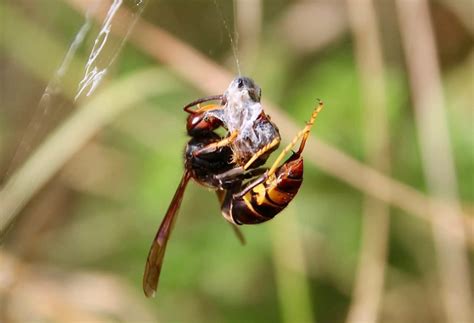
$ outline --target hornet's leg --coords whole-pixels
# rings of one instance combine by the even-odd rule
[[[238,239],[242,245],[245,245],[245,238],[242,232],[238,226],[231,221],[229,221],[228,217],[224,216],[227,221],[231,226]],[[226,196],[227,191],[221,190],[217,190],[216,192],[219,202],[221,205],[222,206],[224,202],[224,200]]]
[[[280,140],[279,137],[278,139],[274,139],[271,143],[263,147],[263,148],[256,152],[256,154],[243,166],[238,166],[216,176],[216,179],[220,182],[224,183],[227,178],[234,177],[244,173],[247,169],[249,169],[252,164],[259,158],[279,144]],[[256,168],[258,169],[256,170],[260,169],[262,168]]]
[[[269,151],[273,150],[276,146],[278,146],[280,142],[280,137],[273,139],[270,143],[263,147],[255,153],[249,161],[244,165],[243,169],[246,170],[259,158]]]
[[[228,187],[234,183],[237,178],[240,182],[247,179],[251,179],[257,176],[261,175],[269,170],[263,167],[250,170],[245,172],[242,167],[236,167],[222,173],[214,176],[213,180],[213,184],[217,187],[224,189],[228,189]]]
[[[224,106],[215,104],[209,104],[202,106],[199,104],[197,104],[197,109],[192,112],[195,114],[200,114],[208,111],[215,110],[220,110],[224,109]]]
[[[316,118],[323,107],[323,103],[320,99],[319,102],[315,108],[311,116],[304,129],[299,132],[295,137],[283,150],[277,158],[268,172],[268,176],[272,176],[275,172],[278,166],[288,152],[296,145],[297,141],[301,139],[300,147],[296,153],[299,156],[302,152],[304,148],[306,142],[309,136],[310,131],[314,123]]]
[[[233,195],[233,198],[239,199],[241,198],[257,186],[265,182],[268,178],[268,169],[264,174],[256,179],[252,182],[248,183],[248,185],[241,191],[240,192]]]
[[[183,107],[183,110],[191,114],[196,112],[191,109],[190,108],[201,103],[202,103],[215,100],[220,100],[222,101],[223,96],[221,95],[214,95],[216,96],[211,96],[199,99],[192,102]]]
[[[235,193],[241,190],[242,182],[237,181],[234,184],[230,189],[222,191],[225,193],[221,195],[221,213],[224,218],[229,222],[234,225],[238,225],[237,224],[234,220],[231,214],[233,198],[234,193]]]
[[[238,133],[238,131],[234,131],[227,137],[217,142],[212,143],[206,146],[196,150],[192,152],[194,156],[198,156],[200,154],[211,153],[215,151],[220,148],[230,145],[237,137]]]

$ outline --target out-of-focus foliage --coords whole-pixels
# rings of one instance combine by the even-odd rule
[[[186,192],[177,223],[168,247],[157,297],[150,300],[141,295],[141,279],[149,246],[182,174],[182,152],[186,141],[183,105],[204,95],[131,44],[126,44],[106,79],[108,84],[127,77],[138,70],[157,66],[176,80],[176,86],[126,111],[90,141],[28,205],[6,237],[3,252],[26,268],[17,288],[0,286],[0,292],[7,301],[0,308],[4,317],[34,320],[35,316],[25,316],[18,304],[17,290],[28,297],[29,280],[34,287],[33,294],[62,281],[58,291],[67,295],[76,291],[63,287],[81,275],[109,275],[120,287],[107,288],[108,277],[97,290],[92,287],[78,297],[63,299],[71,313],[96,313],[71,318],[133,320],[153,318],[163,322],[272,322],[313,319],[320,322],[344,322],[347,314],[360,246],[363,194],[306,163],[304,184],[295,201],[274,220],[262,225],[242,227],[248,243],[243,248],[221,216],[215,194],[193,183]],[[315,138],[323,138],[359,160],[364,161],[364,125],[361,86],[353,51],[353,42],[346,19],[333,27],[342,30],[329,41],[318,47],[302,50],[291,45],[295,32],[285,29],[291,12],[306,1],[262,1],[263,18],[252,67],[243,60],[242,73],[249,74],[263,88],[263,96],[278,104],[303,127],[317,98],[323,99],[326,105],[313,130]],[[20,165],[11,161],[23,136],[28,150],[34,150],[41,138],[76,109],[51,106],[51,111],[37,111],[38,100],[84,19],[64,1],[56,0],[16,0],[0,4],[0,17],[15,14],[14,27],[0,31],[0,152],[2,181]],[[437,287],[437,265],[429,224],[396,209],[392,209],[389,254],[380,322],[444,322]],[[469,213],[474,211],[473,54],[473,34],[449,7],[433,0],[432,5],[440,54],[449,128],[454,151],[461,202]],[[425,186],[406,72],[396,23],[390,11],[391,1],[383,1],[377,4],[382,40],[386,53],[392,177],[423,191]],[[233,5],[228,1],[200,0],[196,1],[150,1],[144,12],[144,19],[169,31],[215,61],[236,71],[226,26],[234,26]],[[130,297],[134,304],[127,316],[97,296],[98,311],[91,304],[73,307],[102,289],[114,292],[119,304]],[[281,302],[293,296],[302,304],[309,299],[309,307],[291,317]],[[281,248],[281,242],[294,246],[295,232],[303,250],[303,270],[293,262],[292,248]],[[73,68],[77,68],[79,79],[89,47],[83,45],[74,58]],[[303,281],[303,289],[285,296],[282,279],[294,286]],[[337,3],[331,9],[344,16],[344,3]],[[64,101],[71,103],[67,87],[77,83],[67,81]],[[455,21],[450,29],[446,24],[446,16]],[[0,263],[0,281],[7,267]],[[94,284],[94,279],[83,279],[83,284]],[[38,265],[42,272],[29,275]],[[203,82],[213,75],[202,75]],[[327,22],[323,30],[333,28]],[[242,1],[251,7],[253,1]],[[296,223],[296,232],[290,229]]]

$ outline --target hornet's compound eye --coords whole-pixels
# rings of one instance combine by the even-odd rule
[[[239,78],[237,82],[238,88],[240,89],[244,86],[244,82],[243,78]]]

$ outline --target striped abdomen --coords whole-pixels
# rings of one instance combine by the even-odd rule
[[[264,222],[271,219],[285,208],[292,200],[297,193],[302,183],[303,177],[303,159],[301,156],[293,155],[281,166],[277,170],[274,177],[255,187],[241,198],[234,198],[231,203],[229,212],[232,218],[237,224],[255,224]]]

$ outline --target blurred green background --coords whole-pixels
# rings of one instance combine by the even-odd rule
[[[85,19],[78,6],[93,8],[95,1],[49,0],[8,0],[0,2],[0,189],[9,190],[6,184],[52,133],[100,98],[96,105],[110,114],[87,139],[18,213],[8,232],[2,237],[0,267],[0,322],[128,321],[201,322],[358,322],[350,314],[360,296],[353,292],[365,239],[364,222],[366,193],[321,170],[312,161],[305,164],[305,181],[298,195],[286,210],[266,224],[242,227],[247,243],[243,248],[221,216],[215,194],[193,183],[188,187],[167,252],[156,299],[146,299],[141,290],[142,274],[149,247],[183,172],[182,153],[186,140],[183,105],[207,94],[195,80],[187,79],[170,62],[157,60],[150,51],[113,33],[113,27],[139,33],[142,26],[112,22],[112,31],[96,63],[100,67],[107,67],[107,74],[97,90],[74,101],[92,47],[102,25],[92,18],[87,35],[73,56],[67,74],[58,75],[58,69]],[[242,73],[253,78],[262,88],[264,98],[278,105],[302,129],[318,97],[327,104],[317,121],[308,146],[321,139],[363,163],[370,163],[366,157],[376,132],[371,132],[363,74],[370,76],[357,56],[358,41],[351,18],[353,8],[344,1],[235,0],[149,1],[146,6],[139,1],[125,1],[120,10],[128,9],[129,17],[145,20],[195,49],[210,60],[237,74],[230,36],[232,33]],[[464,0],[446,1],[428,1],[439,64],[447,125],[456,174],[454,179],[459,195],[449,197],[461,206],[462,228],[467,233],[467,248],[459,248],[468,261],[464,295],[473,293],[472,215],[474,208],[474,162],[473,103],[474,90],[473,3]],[[388,229],[374,240],[387,255],[376,259],[385,270],[382,290],[375,289],[377,322],[455,322],[443,295],[443,258],[428,214],[416,216],[391,205]],[[382,149],[391,161],[389,176],[430,196],[415,111],[416,94],[410,84],[410,64],[403,50],[403,31],[400,27],[400,7],[395,1],[385,0],[359,4],[374,9],[384,64],[385,95],[386,139]],[[203,85],[214,81],[212,71],[201,76]],[[46,170],[40,168],[27,179],[32,183]],[[63,141],[57,151],[59,155],[71,141]],[[165,43],[149,43],[161,51]],[[370,278],[362,290],[372,291]],[[93,113],[86,126],[95,125]],[[52,91],[43,96],[48,82]],[[109,112],[122,105],[119,112]]]

